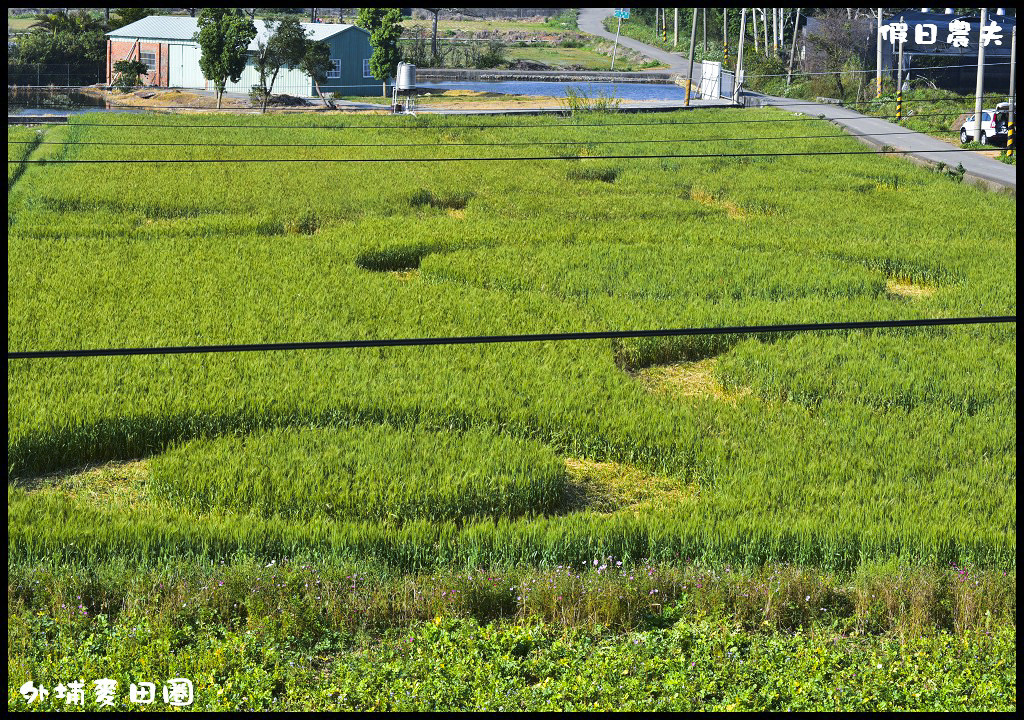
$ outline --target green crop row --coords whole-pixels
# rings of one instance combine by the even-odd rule
[[[566,469],[549,449],[527,441],[474,431],[461,436],[372,427],[359,427],[344,429],[281,429],[267,434],[193,441],[157,457],[152,471],[152,491],[172,503],[201,512],[222,508],[297,519],[317,517],[402,522],[414,519],[451,520],[474,516],[513,517],[526,513],[548,513],[563,505]]]

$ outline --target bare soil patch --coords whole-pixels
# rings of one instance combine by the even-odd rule
[[[706,206],[713,207],[717,209],[724,210],[729,217],[735,219],[744,219],[747,215],[746,211],[734,203],[726,199],[718,198],[706,191],[695,188],[691,190],[690,197],[695,201]]]
[[[637,512],[649,510],[653,507],[675,506],[684,503],[695,503],[698,498],[698,490],[695,484],[688,484],[678,479],[653,475],[631,465],[609,462],[600,462],[579,458],[566,458],[565,463],[570,479],[567,490],[567,505],[570,510],[593,510],[606,513],[624,511]]]
[[[149,497],[146,485],[150,472],[148,459],[147,460],[115,461],[23,480],[19,479],[16,483],[32,492],[50,492],[73,496],[77,501],[104,508],[119,507],[127,510],[148,503]]]
[[[914,283],[912,281],[899,279],[889,279],[886,284],[889,294],[900,298],[915,300],[933,296],[936,292],[936,288]]]
[[[750,394],[749,388],[726,389],[713,374],[715,358],[707,358],[699,361],[676,363],[645,368],[635,373],[635,377],[651,392],[681,397],[709,397],[725,402],[735,403],[740,398]]]

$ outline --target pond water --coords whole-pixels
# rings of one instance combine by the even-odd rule
[[[617,98],[626,101],[684,101],[686,90],[672,83],[641,83],[538,81],[516,81],[464,81],[418,82],[417,86],[422,89],[440,92],[448,90],[465,90],[506,94],[563,98],[567,97],[569,88],[592,97],[604,96]]]
[[[107,109],[108,105],[104,99],[70,89],[60,88],[49,89],[8,87],[8,115],[52,115],[63,116]]]

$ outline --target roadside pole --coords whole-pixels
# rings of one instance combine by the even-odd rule
[[[1016,43],[1016,27],[1012,29],[1011,48],[1010,75],[1009,100],[1010,107],[1009,109],[1007,148],[1006,157],[1013,157],[1014,148],[1015,99],[1015,65]]]
[[[702,57],[705,58],[707,57],[707,9],[706,7],[702,9],[703,21],[703,34],[702,53]]]
[[[785,53],[784,39],[785,35],[785,17],[784,8],[779,8],[779,48],[780,52]]]
[[[745,38],[746,12],[746,8],[741,8],[741,19],[738,46],[738,51],[734,84],[734,99],[738,102],[740,98],[740,93],[743,77],[743,62]]]
[[[678,43],[678,8],[674,8],[674,31],[673,48],[677,47]]]
[[[876,99],[881,97],[882,93],[882,58],[883,54],[882,41],[882,22],[883,8],[878,8],[877,36],[876,41],[877,46],[876,53]]]
[[[772,36],[773,56],[777,56],[778,52],[778,12],[776,8],[772,8]]]
[[[798,33],[800,14],[801,8],[797,8],[796,11],[793,37],[793,41],[791,45],[789,61],[787,73],[787,87],[789,87],[791,80],[795,54],[796,48],[798,41]]]
[[[897,94],[896,117],[898,123],[902,118],[902,95],[903,73],[904,42],[901,38],[899,46],[897,80]],[[903,24],[903,17],[900,17],[900,23]]]
[[[689,107],[692,90],[692,74],[694,61],[696,32],[697,26],[697,17],[696,13],[697,7],[692,8],[692,22],[690,42],[686,92],[684,105]]]
[[[723,39],[724,61],[724,66],[726,70],[728,68],[729,58],[728,31],[727,8],[723,8]]]
[[[768,31],[767,8],[762,8],[762,20],[764,39],[764,53],[765,57],[768,57]]]
[[[751,17],[753,32],[754,51],[757,52],[759,48],[758,32],[757,19],[757,8],[751,8]]]
[[[663,8],[661,14],[662,24],[661,22],[662,32],[662,40],[663,44],[667,44],[667,30],[666,9]]]
[[[613,47],[613,52],[611,66],[611,70],[614,70],[614,65],[616,57],[617,44],[619,37],[621,26],[622,19],[619,15],[617,26],[615,41]]]
[[[984,73],[984,45],[981,40],[981,33],[979,30],[978,47],[978,60],[975,105],[975,120],[974,141],[980,143],[982,131],[982,116],[983,106],[982,102]],[[984,28],[987,21],[987,8],[982,8],[981,13],[980,28]]]

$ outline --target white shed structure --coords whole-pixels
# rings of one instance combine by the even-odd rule
[[[113,62],[128,58],[138,59],[148,66],[147,83],[156,86],[189,89],[213,89],[211,84],[203,75],[199,65],[201,52],[198,42],[193,39],[198,30],[198,20],[194,17],[153,15],[107,33],[107,82],[113,81]],[[368,32],[356,26],[345,24],[300,23],[309,40],[325,42],[330,47],[333,67],[320,89],[342,95],[361,95],[379,92],[380,85],[369,72],[369,59],[372,52]],[[249,46],[250,58],[238,82],[228,82],[225,91],[247,93],[259,80],[259,75],[252,61],[260,42],[265,42],[270,35],[266,21],[257,18],[254,23],[258,33]],[[311,98],[315,93],[311,77],[298,69],[282,67],[274,83],[273,92]]]

